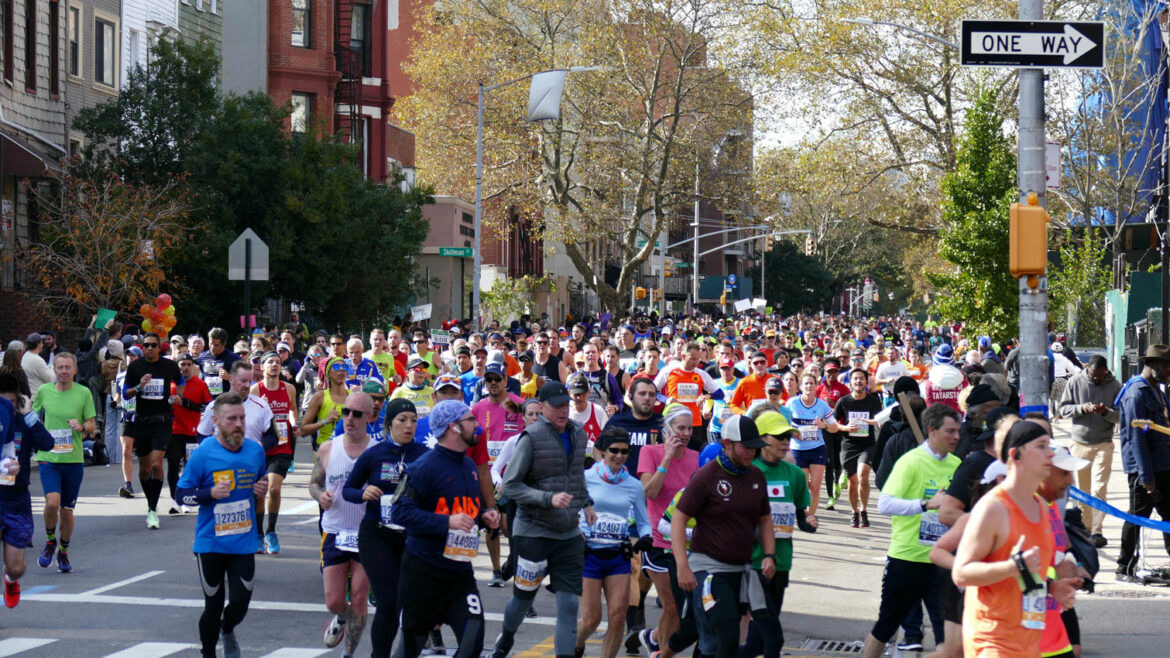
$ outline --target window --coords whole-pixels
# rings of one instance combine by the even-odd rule
[[[3,0],[3,19],[4,41],[4,77],[8,84],[11,85],[14,77],[13,67],[14,55],[14,17],[13,0]]]
[[[311,4],[312,0],[292,0],[293,21],[292,26],[291,41],[291,45],[298,47],[311,48]]]
[[[49,68],[50,84],[50,93],[55,96],[60,94],[60,18],[59,13],[60,3],[56,0],[52,0],[49,5],[49,48],[50,64]]]
[[[95,22],[94,57],[94,79],[97,83],[111,87],[115,87],[116,75],[116,51],[117,45],[115,33],[115,27],[113,23],[96,17]]]
[[[290,117],[290,128],[292,133],[301,134],[306,134],[312,118],[312,95],[305,93],[298,93],[294,92],[291,97],[292,111]]]
[[[37,19],[37,2],[25,2],[25,86],[27,91],[35,93],[37,89],[37,46],[36,29]]]
[[[81,23],[81,7],[70,6],[69,10],[68,59],[68,74],[74,76],[81,76],[80,55],[80,49],[81,39],[80,35]]]
[[[352,7],[352,12],[350,38],[350,47],[354,54],[354,63],[357,69],[356,76],[366,76],[370,70],[371,31],[370,18],[370,5],[354,3]]]
[[[139,33],[137,30],[130,30],[129,36],[128,57],[128,66],[132,70],[140,64],[139,55],[139,46],[140,48]]]

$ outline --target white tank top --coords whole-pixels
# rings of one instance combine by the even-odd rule
[[[328,533],[357,532],[365,512],[365,505],[351,503],[343,499],[342,490],[356,462],[356,458],[351,458],[345,451],[345,436],[341,435],[332,439],[329,461],[325,469],[325,490],[333,493],[333,502],[329,509],[324,511],[321,522],[323,530]],[[369,441],[367,448],[374,443]]]

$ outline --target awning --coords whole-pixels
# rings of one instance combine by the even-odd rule
[[[61,166],[56,160],[42,154],[27,141],[20,137],[0,133],[0,173],[4,176],[29,177],[43,177],[50,171],[61,171]]]

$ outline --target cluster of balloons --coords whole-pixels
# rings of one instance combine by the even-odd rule
[[[176,310],[170,295],[163,293],[156,298],[154,305],[145,304],[140,308],[140,312],[144,319],[141,326],[144,332],[155,332],[165,341],[169,332],[176,326],[178,320],[175,316]]]

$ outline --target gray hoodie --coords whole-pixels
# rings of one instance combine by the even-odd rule
[[[1072,418],[1071,439],[1082,444],[1097,444],[1112,441],[1115,426],[1119,421],[1119,413],[1113,403],[1122,387],[1110,372],[1100,384],[1095,384],[1090,380],[1087,368],[1070,377],[1059,404],[1060,415]],[[1086,407],[1100,403],[1105,405],[1107,409],[1104,415],[1097,413],[1085,413]]]

